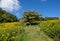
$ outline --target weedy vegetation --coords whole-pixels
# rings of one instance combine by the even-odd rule
[[[0,41],[60,41],[60,19],[56,17],[46,17],[44,18],[40,16],[42,15],[34,11],[27,11],[23,13],[23,17],[22,18],[18,20],[17,17],[9,13],[4,10],[3,11],[0,7]]]
[[[0,41],[60,41],[60,20],[49,20],[47,21],[41,21],[39,25],[35,25],[31,26],[30,24],[30,26],[20,25],[19,22],[9,23],[4,23],[0,24]],[[19,25],[18,26],[18,24],[19,24]]]

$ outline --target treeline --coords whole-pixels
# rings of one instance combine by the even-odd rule
[[[35,11],[34,11],[28,10],[30,11],[25,11],[23,14],[23,16],[22,21],[23,19],[27,26],[28,25],[38,25],[40,22],[41,21],[54,20],[59,20],[59,18],[57,17],[45,17],[44,19],[44,16],[43,18],[41,14]]]
[[[49,20],[59,20],[59,18],[57,17],[40,17],[40,20],[44,21]]]
[[[35,11],[28,10],[30,11],[26,11],[23,13],[23,17],[21,19],[25,22],[30,23],[30,24],[34,22],[42,20],[40,21],[52,20],[60,19],[57,17],[44,17],[46,18],[42,17],[42,15]],[[9,13],[4,10],[3,11],[0,7],[0,22],[14,22],[21,21],[14,15]]]
[[[17,17],[14,15],[9,13],[4,10],[3,11],[0,7],[0,22],[13,22],[18,21]]]

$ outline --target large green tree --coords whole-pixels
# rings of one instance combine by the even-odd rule
[[[3,11],[0,7],[0,22],[13,22],[17,21],[17,17],[14,15],[9,13],[4,10]]]
[[[30,25],[38,24],[39,19],[40,21],[41,14],[37,13],[39,12],[28,10],[30,11],[25,11],[23,14],[23,18],[26,23]]]

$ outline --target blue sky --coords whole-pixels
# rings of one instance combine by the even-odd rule
[[[22,17],[22,13],[27,10],[34,10],[42,14],[44,18],[45,17],[47,16],[50,17],[60,17],[60,0],[44,0],[46,1],[38,0],[20,0],[20,5],[22,6],[20,10],[19,9],[20,14],[21,15],[17,14],[18,17]]]
[[[23,14],[24,11],[26,11],[26,10],[34,10],[37,11],[38,13],[42,14],[43,17],[49,16],[48,17],[60,17],[60,0],[18,0],[20,4],[19,5],[22,6],[19,8],[19,10],[16,10],[11,13],[15,14],[18,18],[21,18]],[[15,11],[17,11],[15,12]],[[17,7],[18,7],[18,6]],[[17,13],[16,12],[17,12]],[[15,13],[16,13],[16,14]]]

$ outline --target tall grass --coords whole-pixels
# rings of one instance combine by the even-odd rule
[[[55,40],[53,41],[60,41],[60,20],[54,20],[50,21],[43,21],[40,26],[41,26],[41,29],[44,33],[45,31],[45,34],[49,36],[51,38]]]
[[[4,23],[6,24],[1,24],[0,27],[0,41],[15,41],[19,40],[20,41],[21,36],[24,31],[24,29],[22,28],[23,27],[18,25],[18,27],[16,23],[12,24],[14,23]],[[10,25],[9,26],[9,24],[10,24]]]
[[[49,21],[44,21],[40,22],[40,25],[35,25],[33,26],[29,25],[31,26],[26,26],[19,22],[9,23],[4,23],[0,24],[0,41],[60,41],[60,20],[47,20]]]

